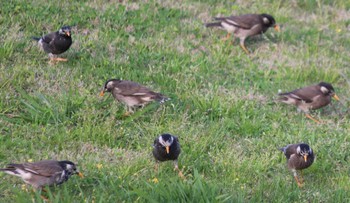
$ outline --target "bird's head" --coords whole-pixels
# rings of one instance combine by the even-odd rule
[[[69,26],[63,26],[63,27],[58,30],[60,31],[58,31],[60,35],[68,37],[72,36],[71,35],[71,27]]]
[[[115,86],[122,80],[116,79],[110,79],[107,81],[106,82],[103,89],[100,93],[100,96],[104,96],[104,93],[107,92],[111,92]]]
[[[168,153],[169,155],[170,150],[170,146],[172,145],[174,141],[174,137],[172,135],[168,134],[162,134],[158,139],[160,144],[164,147],[165,147],[167,155]]]
[[[300,144],[297,148],[297,153],[298,155],[303,157],[304,161],[307,162],[308,157],[313,155],[313,151],[312,150],[309,146],[310,145],[304,144]]]
[[[277,25],[275,20],[274,17],[268,14],[261,14],[262,18],[263,16],[263,21],[266,26],[268,27],[272,27],[278,32],[280,31],[280,27]]]
[[[339,97],[335,94],[335,91],[332,85],[328,83],[324,82],[320,82],[319,84],[321,92],[325,95],[329,95],[335,99],[335,100],[339,101]]]
[[[83,178],[83,174],[77,170],[76,166],[73,162],[65,160],[66,161],[59,161],[60,166],[62,167],[68,176],[75,175],[76,173],[79,177]]]

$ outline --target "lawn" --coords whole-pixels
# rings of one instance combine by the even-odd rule
[[[346,0],[325,1],[253,1],[185,0],[181,1],[159,0],[125,1],[33,1],[16,0],[0,2],[0,43],[0,168],[9,163],[17,163],[47,159],[68,160],[75,162],[85,178],[74,176],[65,184],[47,189],[50,202],[248,202],[350,202],[349,158],[350,154],[350,124],[348,107],[350,103],[350,2]],[[227,34],[223,30],[205,28],[204,23],[211,22],[215,16],[226,16],[246,13],[267,13],[273,15],[282,29],[279,33],[270,28],[264,35],[246,40],[246,46],[252,52],[248,56],[239,46],[238,40],[232,44],[220,40]],[[125,108],[123,104],[115,102],[110,94],[99,97],[105,81],[112,78],[136,81],[170,97],[170,101],[163,104],[152,103],[129,117],[124,117]],[[311,114],[324,123],[318,124],[307,118],[294,107],[277,102],[278,90],[286,91],[321,82],[331,82],[341,100]],[[62,25],[72,25],[73,46],[63,55],[70,61],[53,64],[48,64],[48,57],[30,37],[40,36],[59,29]],[[285,156],[277,149],[287,144],[307,142],[316,154],[316,159],[311,167],[303,171],[305,184],[299,189],[291,173],[287,168]],[[152,156],[152,141],[162,133],[170,133],[178,136],[182,147],[179,164],[186,178],[182,180],[173,169],[172,161],[161,163],[158,171],[154,170],[155,161]],[[26,192],[22,180],[0,172],[0,202],[41,202],[40,193]]]

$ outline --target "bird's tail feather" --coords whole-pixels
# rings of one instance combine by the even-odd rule
[[[158,94],[155,99],[160,103],[162,104],[163,103],[169,100],[171,100],[171,99],[161,94]]]
[[[221,22],[214,22],[212,23],[208,23],[204,25],[207,27],[221,27],[221,25],[222,27]]]
[[[39,41],[41,38],[42,37],[32,37],[33,40]]]
[[[280,151],[285,152],[286,147],[281,147],[283,148],[278,148]]]

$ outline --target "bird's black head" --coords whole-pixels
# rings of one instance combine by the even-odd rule
[[[58,31],[60,35],[67,37],[71,37],[71,27],[69,26],[63,26],[63,27],[58,30],[60,31]]]
[[[275,30],[279,32],[280,30],[279,26],[277,25],[275,20],[274,17],[268,14],[261,14],[261,15],[263,18],[263,22],[266,27],[274,27]]]
[[[335,91],[332,85],[328,83],[324,82],[320,82],[318,85],[320,86],[320,89],[323,94],[328,96],[328,95],[332,97],[337,100],[339,100],[339,98],[335,93]]]
[[[268,14],[262,14],[260,15],[264,18],[263,19],[264,24],[270,27],[275,25],[276,23],[276,22],[273,16],[272,16]]]
[[[76,166],[73,162],[66,160],[62,161],[59,161],[59,165],[63,168],[67,175],[70,176],[76,174],[80,176],[81,177],[82,177],[82,173],[81,173],[77,170]]]
[[[158,140],[161,145],[166,149],[167,154],[169,154],[170,150],[170,146],[172,145],[174,141],[174,137],[172,135],[168,134],[163,134],[159,136]]]
[[[103,96],[105,92],[111,92],[116,85],[122,81],[118,79],[110,79],[106,81],[104,87],[105,88],[101,91],[100,96]]]
[[[329,94],[334,93],[334,89],[332,85],[328,83],[324,82],[320,82],[318,85],[320,86],[321,90],[323,93],[328,95]]]
[[[303,157],[305,161],[306,162],[309,156],[313,156],[313,152],[311,148],[310,149],[309,145],[302,143],[297,147],[297,153],[298,155]]]

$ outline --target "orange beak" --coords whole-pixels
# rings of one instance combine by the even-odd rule
[[[274,29],[278,32],[280,32],[280,27],[278,25],[274,25]]]
[[[170,147],[168,146],[166,146],[166,152],[168,155],[170,151]]]
[[[69,36],[71,35],[70,32],[66,32],[66,35]]]
[[[80,178],[84,178],[84,175],[80,172],[77,173]]]
[[[104,96],[104,90],[102,90],[99,95],[100,97]]]
[[[304,161],[307,162],[307,155],[304,155]]]
[[[333,98],[338,101],[340,100],[338,96],[335,94],[334,93]]]

